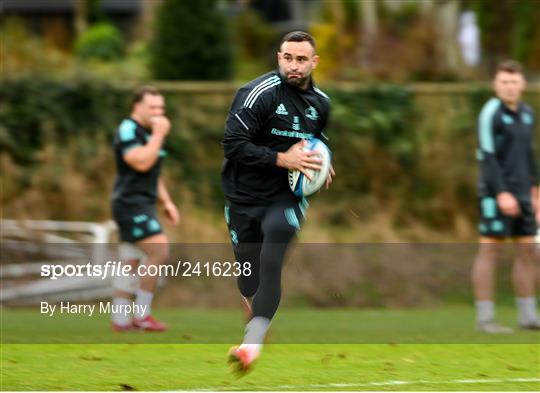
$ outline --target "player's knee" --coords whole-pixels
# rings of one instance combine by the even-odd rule
[[[495,263],[502,251],[503,244],[499,243],[482,243],[480,246],[478,261],[479,260],[485,263]]]
[[[169,259],[170,255],[170,253],[168,245],[161,245],[161,247],[158,247],[156,251],[156,258],[159,263],[164,263]]]
[[[124,274],[120,274],[113,276],[113,290],[123,292],[130,295],[135,294],[138,288],[139,284],[139,277],[131,274],[122,275]]]
[[[118,245],[118,251],[119,257],[122,262],[132,261],[135,260],[139,261],[143,260],[147,255],[135,245],[131,243],[123,242]]]
[[[147,264],[161,264],[165,263],[168,259],[170,255],[169,249],[168,245],[163,244],[156,244],[147,248],[148,259],[147,260]]]
[[[258,277],[249,276],[240,276],[238,279],[238,287],[241,294],[245,297],[249,298],[253,297],[256,293],[258,289],[259,285],[259,281]]]
[[[134,270],[138,264],[143,263],[146,258],[146,254],[135,245],[127,242],[121,242],[118,247],[118,256],[122,265],[130,265]],[[135,294],[136,291],[139,285],[139,277],[131,275],[131,269],[130,272],[126,274],[117,274],[112,277],[112,284],[113,288],[116,293],[120,292],[129,295]]]
[[[162,233],[146,238],[137,244],[148,255],[149,263],[163,263],[168,259],[169,255],[169,244],[167,236]]]

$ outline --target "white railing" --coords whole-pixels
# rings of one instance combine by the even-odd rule
[[[2,282],[0,293],[0,302],[6,302],[11,301],[28,304],[46,300],[53,301],[60,299],[65,300],[91,300],[108,297],[112,294],[111,280],[92,277],[73,277],[59,278],[53,281],[48,278],[36,278],[40,271],[44,261],[13,263],[2,259],[0,266],[0,278]],[[77,243],[92,243],[91,263],[104,263],[107,259],[107,246],[112,234],[117,229],[113,221],[102,223],[40,220],[7,220],[0,220],[0,235],[1,241],[10,247],[24,251],[40,243],[56,243],[64,245],[72,244],[75,249]],[[80,251],[59,246],[57,250],[65,261],[54,260],[54,263],[77,263],[83,261],[88,262],[88,256]],[[81,234],[88,235],[83,241],[67,237]],[[21,282],[12,280],[30,276],[31,281]],[[58,232],[67,233],[61,237]]]

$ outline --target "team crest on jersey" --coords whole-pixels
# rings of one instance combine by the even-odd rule
[[[504,114],[503,113],[502,119],[503,123],[508,124],[513,124],[513,119],[510,115]]]
[[[523,123],[524,123],[529,125],[533,123],[533,119],[531,115],[528,113],[522,113],[522,119]]]
[[[275,112],[276,114],[283,115],[287,115],[289,114],[285,106],[281,103],[277,108]]]
[[[314,121],[318,119],[319,117],[317,110],[314,107],[310,106],[305,111],[306,117]]]

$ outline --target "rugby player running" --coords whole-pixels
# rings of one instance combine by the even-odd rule
[[[229,360],[238,371],[247,371],[261,353],[265,337],[280,302],[281,294],[281,275],[285,254],[290,243],[301,226],[308,204],[306,199],[297,197],[292,192],[288,183],[288,169],[300,171],[308,176],[307,169],[320,170],[321,162],[314,152],[303,150],[307,139],[314,137],[323,139],[329,115],[330,103],[329,97],[315,86],[311,74],[319,62],[313,38],[305,32],[297,31],[287,34],[283,37],[277,54],[278,70],[267,73],[246,84],[237,91],[228,115],[223,143],[225,159],[222,174],[222,184],[226,198],[225,215],[236,260],[241,262],[248,261],[252,267],[238,278],[238,287],[249,309],[250,314],[242,344],[229,350]],[[335,173],[332,168],[325,183],[328,189]]]

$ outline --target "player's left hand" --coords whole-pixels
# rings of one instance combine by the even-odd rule
[[[330,189],[329,188],[333,180],[333,176],[334,178],[336,174],[334,170],[332,165],[330,165],[330,168],[329,173],[326,180],[326,189]]]
[[[173,202],[170,201],[166,203],[165,202],[164,207],[165,213],[167,221],[172,225],[177,225],[180,221],[181,217],[179,211]]]

